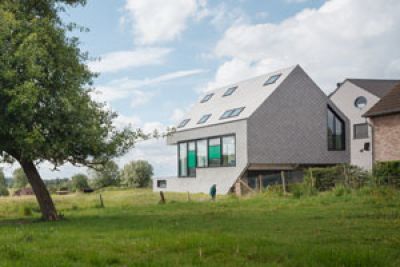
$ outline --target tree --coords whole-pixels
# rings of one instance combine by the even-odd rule
[[[9,192],[7,188],[7,185],[4,173],[2,168],[0,168],[0,196],[8,196],[9,194]]]
[[[88,182],[88,177],[84,174],[77,174],[73,176],[72,175],[71,181],[72,179],[72,185],[73,189],[78,191],[82,191],[87,188],[89,187]]]
[[[90,96],[92,83],[95,76],[87,67],[88,55],[79,49],[79,40],[68,33],[79,28],[72,24],[65,25],[59,17],[65,6],[85,5],[86,0],[27,0],[23,1],[4,0],[0,2],[0,138],[0,155],[4,161],[16,160],[20,163],[36,196],[44,220],[55,220],[59,218],[51,197],[37,169],[37,164],[44,161],[52,163],[55,168],[68,162],[77,166],[98,167],[116,156],[124,154],[134,143],[140,132],[135,132],[127,128],[119,130],[112,124],[117,114],[105,109],[105,104],[93,101]]]
[[[23,169],[19,168],[13,172],[13,188],[19,189],[24,188],[28,185],[28,181],[27,177],[24,172]]]
[[[131,187],[139,187],[141,188],[146,187],[150,184],[152,176],[153,176],[153,168],[151,164],[146,161],[142,160],[138,160],[140,161],[133,161],[125,165],[121,174],[123,183]]]
[[[97,188],[99,188],[111,186],[115,186],[119,185],[119,168],[117,164],[113,161],[109,161],[101,167],[93,172],[93,185]]]

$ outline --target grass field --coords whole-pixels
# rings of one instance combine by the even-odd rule
[[[239,199],[228,197],[219,198],[216,203],[210,202],[207,196],[193,195],[189,203],[186,194],[166,194],[168,204],[158,205],[158,195],[148,190],[103,191],[105,208],[99,208],[98,194],[88,195],[79,194],[55,197],[57,208],[66,216],[64,221],[53,223],[38,222],[39,214],[35,211],[29,216],[29,207],[37,210],[34,198],[0,198],[0,266],[400,266],[400,192],[391,190],[366,188],[360,191],[339,195],[332,192],[299,199],[265,194]]]

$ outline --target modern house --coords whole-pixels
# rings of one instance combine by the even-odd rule
[[[400,83],[394,88],[370,109],[364,116],[369,118],[372,123],[373,127],[372,137],[373,141],[373,161],[385,161],[400,160]]]
[[[208,193],[211,186],[216,184],[218,194],[224,194],[236,189],[241,185],[250,188],[267,185],[280,180],[282,173],[288,180],[301,178],[303,168],[311,166],[324,166],[350,162],[349,146],[350,136],[349,120],[298,65],[224,87],[209,92],[198,101],[178,126],[176,131],[167,138],[168,145],[177,145],[177,156],[178,172],[177,177],[154,180],[154,191],[199,192]]]
[[[331,101],[343,112],[350,122],[350,164],[358,166],[367,170],[371,170],[373,165],[373,154],[374,147],[372,141],[372,128],[368,121],[363,115],[366,112],[371,108],[392,89],[398,84],[400,84],[400,80],[384,80],[362,79],[348,79],[338,84],[337,88],[330,96]]]

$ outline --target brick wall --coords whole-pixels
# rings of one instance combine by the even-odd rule
[[[381,161],[400,160],[400,114],[395,114],[393,115],[383,116],[372,118],[372,122],[374,126],[374,161]]]

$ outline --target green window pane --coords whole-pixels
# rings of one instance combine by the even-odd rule
[[[195,151],[189,151],[188,156],[188,167],[191,169],[196,167],[196,155]]]
[[[221,155],[221,146],[219,145],[215,146],[210,146],[209,149],[209,155],[210,159],[220,159]]]

